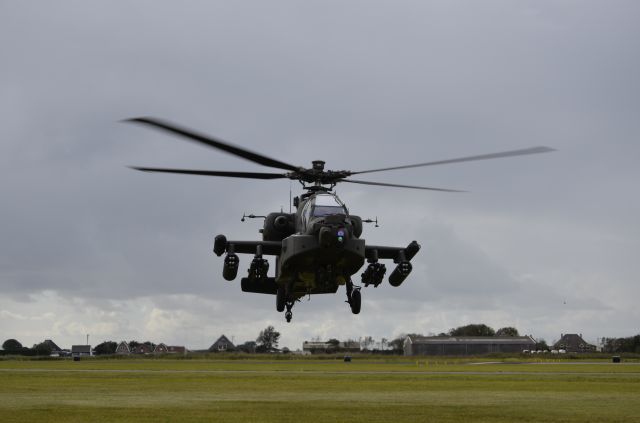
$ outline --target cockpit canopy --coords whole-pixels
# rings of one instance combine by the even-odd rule
[[[316,194],[305,203],[301,216],[303,226],[307,227],[312,219],[332,215],[340,215],[347,216],[348,214],[346,207],[344,205],[335,195],[327,193],[322,193],[320,194]]]
[[[328,194],[317,194],[312,201],[312,217],[320,217],[330,215],[347,215],[347,211],[345,207],[334,195]]]

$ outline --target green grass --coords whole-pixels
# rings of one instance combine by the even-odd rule
[[[337,360],[188,360],[156,359],[57,361],[31,360],[0,360],[0,415],[3,421],[57,420],[62,421],[243,421],[292,422],[307,421],[400,422],[426,421],[449,422],[477,421],[496,422],[531,422],[640,421],[640,363],[612,364],[605,361],[572,363],[568,361],[546,364],[471,364],[466,360],[447,359],[361,359],[348,363]]]

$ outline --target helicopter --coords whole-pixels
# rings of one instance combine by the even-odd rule
[[[225,255],[222,273],[223,278],[229,281],[236,279],[240,263],[238,254],[253,254],[246,277],[241,278],[241,289],[245,292],[275,295],[276,311],[285,313],[286,322],[291,322],[293,305],[303,297],[317,294],[336,293],[339,287],[345,285],[347,302],[353,314],[360,314],[362,301],[361,286],[355,285],[352,278],[367,262],[367,266],[360,276],[363,285],[377,287],[382,283],[387,270],[382,260],[392,260],[395,265],[388,278],[389,285],[399,287],[413,271],[411,261],[422,247],[414,240],[405,247],[370,245],[361,238],[364,223],[378,222],[351,214],[345,204],[332,190],[339,183],[346,183],[447,192],[465,192],[459,190],[421,186],[395,184],[351,179],[352,175],[411,168],[552,152],[554,149],[544,146],[414,164],[359,171],[337,170],[325,170],[325,161],[314,160],[310,168],[292,165],[246,149],[207,135],[152,117],[139,117],[124,120],[164,131],[267,167],[279,169],[287,172],[247,172],[130,166],[137,171],[269,180],[274,179],[287,179],[299,181],[305,192],[293,199],[294,213],[273,212],[263,216],[243,215],[242,222],[246,218],[263,218],[262,240],[228,240],[225,235],[216,235],[212,251],[219,257]],[[264,256],[275,256],[275,276],[268,276],[269,262]]]

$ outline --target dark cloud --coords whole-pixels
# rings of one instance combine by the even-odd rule
[[[271,297],[241,294],[238,285],[221,280],[221,261],[210,253],[213,235],[220,233],[246,239],[258,236],[256,222],[240,223],[242,212],[262,213],[287,207],[289,183],[241,181],[136,173],[125,165],[178,166],[227,170],[265,170],[255,165],[158,132],[119,123],[122,118],[144,115],[164,117],[301,166],[321,157],[334,169],[367,169],[546,144],[560,151],[546,155],[372,174],[372,180],[467,189],[467,194],[424,193],[359,186],[340,186],[338,191],[354,213],[381,219],[381,228],[366,227],[365,238],[371,242],[403,245],[416,238],[423,245],[412,277],[399,289],[386,285],[366,291],[362,315],[351,316],[342,295],[318,297],[297,306],[295,324],[282,328],[284,340],[295,345],[308,336],[388,336],[402,332],[437,332],[475,320],[497,325],[514,324],[548,339],[571,330],[594,336],[631,333],[638,318],[632,299],[640,293],[636,287],[639,201],[636,195],[640,99],[637,3],[622,0],[613,7],[595,2],[492,2],[456,4],[433,2],[192,2],[181,6],[145,1],[128,4],[73,2],[5,3],[0,7],[0,197],[0,310],[4,329],[16,327],[35,342],[54,333],[68,342],[90,330],[105,337],[161,337],[207,346],[209,334],[222,332],[249,339],[257,326],[271,322],[283,327]],[[73,317],[80,306],[90,319],[81,325]]]

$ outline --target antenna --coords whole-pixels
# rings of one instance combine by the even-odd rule
[[[247,218],[251,219],[260,218],[266,219],[266,216],[260,215],[251,214],[247,215],[248,214],[244,213],[241,219],[241,222],[245,222],[246,217]]]
[[[376,215],[375,220],[370,218],[362,220],[363,223],[375,223],[375,227],[377,228],[378,226],[379,228],[378,219]]]

